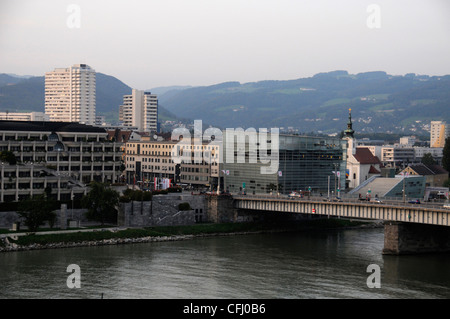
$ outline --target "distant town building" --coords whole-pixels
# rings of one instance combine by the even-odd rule
[[[85,64],[77,64],[67,68],[57,68],[50,72],[45,73],[45,114],[49,116],[50,121],[75,122],[83,124],[95,125],[96,115],[96,74],[95,70]]]
[[[438,164],[441,164],[443,155],[443,147],[439,148],[435,147],[431,148],[432,147],[417,147],[417,146],[413,148],[414,150],[415,158],[415,162],[421,162],[421,161],[425,154],[429,153]]]
[[[105,121],[105,116],[96,115],[94,124],[92,125],[99,126],[106,126],[107,123]]]
[[[435,147],[441,148],[444,147],[445,143],[445,139],[450,136],[450,125],[446,124],[446,122],[442,121],[431,121],[430,132],[430,147],[434,148]]]
[[[408,146],[410,147],[414,146],[415,142],[416,142],[416,138],[413,136],[408,136],[404,137],[401,137],[399,143],[400,141],[400,145]]]
[[[123,99],[123,103],[119,108],[119,121],[126,127],[137,127],[137,131],[148,132],[158,132],[158,100],[156,95],[151,93],[133,89],[131,95],[124,95]]]
[[[0,112],[0,120],[21,121],[49,121],[49,116],[42,112],[23,112],[25,113],[19,112]]]

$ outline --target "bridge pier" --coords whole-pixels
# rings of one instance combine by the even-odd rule
[[[450,227],[433,225],[397,222],[386,222],[384,228],[384,243],[383,254],[390,255],[414,254],[438,252],[450,252]]]

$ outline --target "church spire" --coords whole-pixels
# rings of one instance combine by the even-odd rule
[[[350,107],[349,112],[349,117],[347,125],[347,129],[344,132],[345,137],[355,138],[354,137],[354,130],[352,128],[351,110],[351,108]]]

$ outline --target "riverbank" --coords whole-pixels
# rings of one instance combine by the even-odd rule
[[[29,234],[15,238],[13,233],[8,237],[4,237],[0,242],[0,252],[24,251],[28,250],[49,249],[124,244],[187,240],[199,237],[238,235],[277,232],[285,232],[338,229],[361,228],[369,228],[380,227],[382,224],[375,222],[371,223],[341,219],[315,219],[292,223],[235,223],[213,224],[199,224],[188,226],[166,226],[142,228],[132,228],[120,229],[114,228],[106,230],[102,229],[88,232],[62,232],[55,234]]]

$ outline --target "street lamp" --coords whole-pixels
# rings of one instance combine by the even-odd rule
[[[334,173],[335,177],[334,182],[335,194],[337,197],[337,183],[336,181],[338,176],[338,172],[337,168],[339,165],[339,163],[333,163],[334,169]]]

